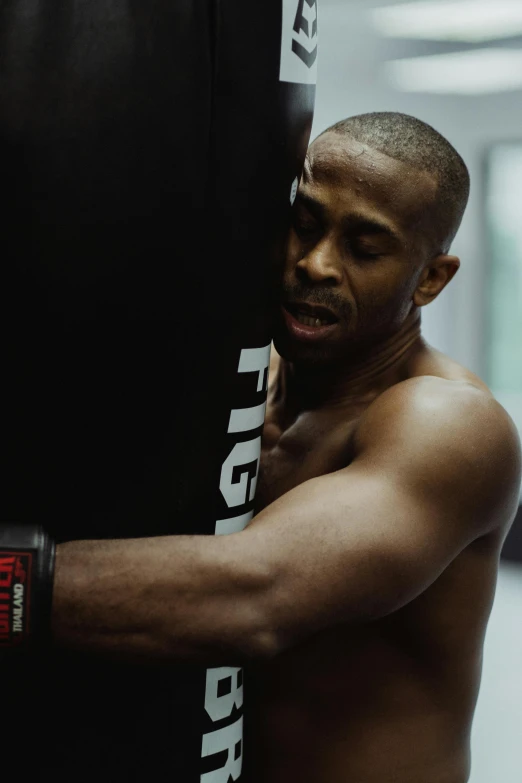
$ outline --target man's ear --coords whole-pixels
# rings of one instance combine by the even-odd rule
[[[460,260],[458,257],[441,254],[430,261],[423,271],[413,297],[414,304],[418,307],[422,307],[433,301],[453,278],[457,272],[460,266]]]

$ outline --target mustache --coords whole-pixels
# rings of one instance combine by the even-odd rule
[[[287,284],[283,284],[282,290],[284,302],[293,302],[300,301],[323,306],[328,308],[338,316],[343,319],[348,320],[352,313],[352,307],[347,301],[330,289],[323,287],[309,286],[305,284],[297,283],[292,285]]]

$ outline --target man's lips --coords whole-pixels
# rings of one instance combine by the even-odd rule
[[[336,328],[338,321],[337,317],[330,311],[322,306],[298,304],[291,303],[283,306],[282,311],[289,332],[295,339],[308,342],[320,341],[329,335]]]
[[[284,306],[287,311],[296,319],[303,322],[309,321],[320,322],[308,325],[320,326],[331,325],[337,323],[340,319],[330,309],[321,305],[298,301],[296,302],[287,302]]]

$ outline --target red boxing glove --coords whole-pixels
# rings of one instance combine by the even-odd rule
[[[0,648],[13,648],[44,640],[50,636],[50,625],[55,555],[55,544],[40,525],[0,523]]]

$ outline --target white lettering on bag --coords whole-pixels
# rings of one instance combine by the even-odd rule
[[[242,764],[243,722],[242,716],[232,724],[209,734],[204,735],[203,739],[202,756],[204,757],[228,751],[225,766],[200,776],[201,783],[228,783],[231,776],[233,781],[238,780],[241,774]]]
[[[236,444],[229,456],[223,465],[220,483],[220,490],[229,508],[241,506],[254,500],[259,470],[259,461],[261,449],[261,437],[252,440]]]
[[[243,704],[243,696],[242,673],[241,669],[230,667],[222,667],[207,670],[207,674],[205,700],[205,708],[212,721],[215,722],[225,719],[231,715],[234,707],[240,708]],[[219,696],[219,689],[224,683],[223,694]]]
[[[243,672],[240,668],[222,667],[206,670],[205,709],[212,722],[217,723],[231,719],[232,723],[204,735],[202,743],[202,759],[228,751],[224,766],[199,776],[201,783],[229,783],[230,778],[237,781],[241,775],[243,754],[242,737],[243,717],[237,717],[237,711],[243,706]],[[220,490],[229,509],[253,503],[258,478],[261,449],[261,437],[257,437],[236,443],[221,467]],[[255,393],[267,392],[271,345],[256,349],[246,349],[241,352],[238,373],[255,373]],[[228,434],[242,434],[260,429],[264,421],[266,402],[261,405],[231,411]],[[215,535],[224,535],[241,532],[253,517],[253,509],[245,513],[216,522]]]
[[[292,83],[315,85],[317,81],[318,25],[317,8],[317,0],[283,0],[283,22],[280,73],[280,81]]]

